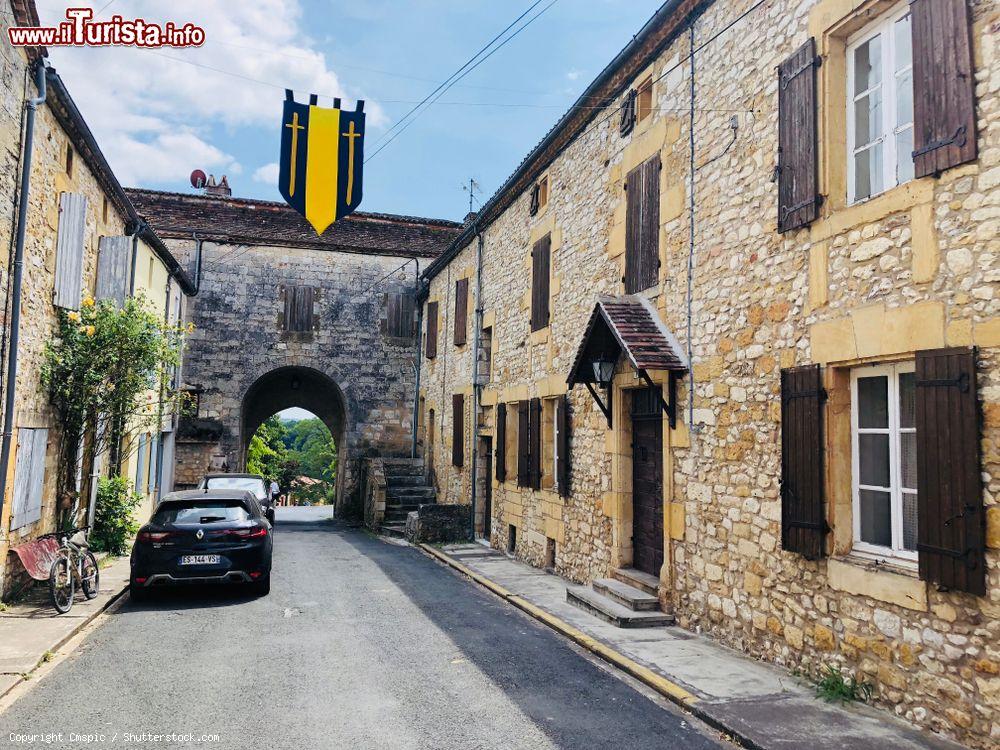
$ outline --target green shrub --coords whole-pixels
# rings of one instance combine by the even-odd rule
[[[131,482],[123,477],[118,476],[111,478],[100,478],[98,483],[97,500],[94,525],[90,535],[90,543],[93,550],[107,552],[112,555],[121,556],[128,552],[128,540],[139,528],[132,514],[143,498],[133,491]]]
[[[839,667],[832,665],[825,665],[816,684],[816,695],[829,702],[835,702],[844,703],[856,701],[868,702],[872,699],[873,690],[872,685],[862,679],[860,681],[854,676],[845,679]]]

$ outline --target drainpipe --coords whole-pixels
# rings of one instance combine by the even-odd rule
[[[192,233],[192,236],[196,244],[196,259],[194,277],[195,295],[200,289],[200,285],[202,274],[202,264],[203,240],[198,237],[196,233]]]
[[[471,536],[474,541],[476,537],[476,512],[478,465],[480,392],[481,388],[478,367],[478,363],[484,310],[482,304],[482,263],[484,242],[482,234],[477,225],[476,230],[477,237],[476,268],[477,277],[476,284],[476,298],[474,336],[472,359],[473,375],[472,379],[473,391],[473,403],[472,416],[473,420],[471,466]]]
[[[416,265],[414,288],[414,301],[417,316],[416,323],[415,346],[415,384],[413,404],[411,452],[411,459],[415,459],[417,455],[419,420],[419,408],[421,369],[421,347],[422,313],[423,305],[418,302],[420,289],[420,278],[419,259],[415,259]]]
[[[155,475],[156,479],[156,495],[154,500],[158,501],[162,493],[163,443],[163,432],[162,427],[163,413],[164,386],[161,380],[157,410],[157,446]],[[172,280],[172,276],[168,273],[166,285],[166,298],[164,308],[164,322],[169,324]]]
[[[34,136],[33,131],[36,111],[46,100],[46,63],[40,59],[36,64],[36,84],[39,96],[26,101],[27,113],[25,123],[26,129],[17,222],[15,251],[13,263],[13,272],[10,333],[7,369],[7,387],[3,417],[2,447],[0,447],[0,515],[5,502],[16,396],[17,358],[18,353],[20,313],[23,273],[23,260],[30,187],[30,178]]]
[[[129,291],[129,297],[134,297],[136,276],[136,267],[138,255],[138,243],[141,232],[143,228],[143,220],[136,218],[133,224],[131,261],[130,266]]]

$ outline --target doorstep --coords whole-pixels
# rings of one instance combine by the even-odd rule
[[[691,711],[703,720],[734,737],[746,747],[773,750],[959,750],[962,746],[910,726],[887,712],[858,704],[840,706],[816,699],[812,687],[776,667],[731,650],[709,638],[674,627],[639,629],[621,628],[596,617],[566,601],[567,581],[518,561],[495,550],[487,554],[478,543],[435,548],[421,544],[423,550],[464,573],[502,598]]]
[[[118,599],[127,588],[129,580],[130,562],[128,557],[121,557],[100,569],[100,589],[97,597],[88,601],[78,592],[70,613],[58,615],[49,601],[47,583],[36,582],[21,601],[8,605],[0,615],[0,697],[9,692],[42,662],[48,653],[53,653]]]

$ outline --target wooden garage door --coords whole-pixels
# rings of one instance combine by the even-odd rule
[[[634,391],[632,416],[633,488],[633,568],[659,577],[664,558],[663,539],[663,474],[662,451],[662,420],[656,391]]]

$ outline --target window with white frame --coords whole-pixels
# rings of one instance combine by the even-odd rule
[[[847,89],[848,203],[864,200],[912,179],[914,175],[913,148],[913,100],[911,18],[908,4],[904,3],[893,11],[882,16],[849,39],[847,50]]]
[[[915,397],[916,382],[913,362],[888,365],[863,367],[852,370],[853,519],[855,552],[880,558],[890,557],[915,562],[917,558],[917,483]]]

